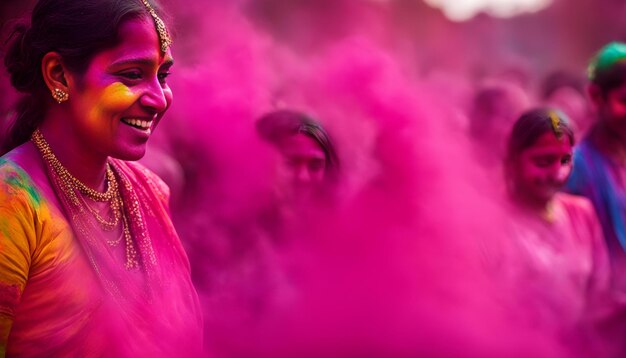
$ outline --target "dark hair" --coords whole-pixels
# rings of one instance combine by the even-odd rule
[[[602,95],[606,96],[610,91],[626,83],[626,44],[619,42],[611,42],[601,48],[591,61],[587,69],[589,80],[601,90]]]
[[[606,96],[609,92],[621,86],[626,83],[626,60],[622,60],[605,69],[600,69],[596,70],[595,75],[591,82],[596,85],[601,91],[602,95]]]
[[[539,137],[546,133],[551,132],[560,138],[565,135],[573,146],[575,142],[573,129],[567,116],[560,111],[549,108],[537,108],[523,113],[513,126],[509,139],[507,149],[507,160],[513,160],[525,149],[531,146],[537,141]]]
[[[41,62],[45,54],[52,51],[59,53],[68,69],[78,74],[83,74],[95,54],[100,51],[113,46],[119,41],[117,31],[122,21],[132,17],[149,16],[146,6],[139,0],[39,0],[32,11],[30,26],[22,24],[16,26],[7,41],[9,45],[4,59],[4,63],[10,75],[11,83],[15,89],[26,94],[18,104],[14,122],[3,146],[3,151],[7,151],[25,142],[40,123],[46,113],[47,105],[51,100],[41,72]],[[149,0],[155,11],[159,12],[159,7],[154,0]]]
[[[329,179],[337,179],[339,168],[339,161],[331,138],[324,128],[316,121],[303,113],[290,110],[277,110],[264,115],[257,121],[256,126],[258,132],[261,137],[271,143],[276,145],[284,138],[301,133],[310,137],[316,141],[325,153],[327,174]]]

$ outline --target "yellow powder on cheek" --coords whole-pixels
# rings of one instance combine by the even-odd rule
[[[88,119],[89,123],[96,125],[101,125],[109,119],[114,118],[118,120],[120,115],[129,110],[129,109],[138,98],[136,94],[132,92],[130,88],[119,82],[116,82],[104,88],[101,92],[92,94],[94,97],[94,105],[90,111],[89,110]]]

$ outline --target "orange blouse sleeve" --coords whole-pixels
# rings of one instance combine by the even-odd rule
[[[32,262],[33,253],[36,247],[36,241],[40,234],[42,228],[38,219],[37,208],[40,202],[41,198],[25,174],[2,162],[0,166],[0,356],[4,356],[8,338],[15,315],[15,311],[27,282]]]

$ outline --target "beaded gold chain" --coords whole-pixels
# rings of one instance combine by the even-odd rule
[[[122,234],[118,239],[106,241],[109,246],[118,246],[123,237],[126,245],[126,268],[131,269],[138,266],[137,255],[133,242],[128,220],[124,214],[124,205],[121,197],[117,180],[111,167],[107,162],[106,175],[107,191],[102,193],[88,187],[68,171],[61,163],[55,155],[40,131],[36,129],[33,133],[31,139],[39,151],[55,180],[69,200],[70,204],[81,214],[85,207],[102,230],[109,232],[117,228],[122,220]],[[111,216],[107,219],[102,217],[100,213],[88,204],[87,199],[97,202],[104,202],[108,204]]]

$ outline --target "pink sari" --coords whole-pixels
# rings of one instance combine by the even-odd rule
[[[168,206],[169,190],[157,176],[143,167],[134,163],[112,160],[113,167],[119,181],[121,194],[128,211],[132,210],[140,214],[141,220],[134,220],[130,223],[141,265],[140,272],[128,271],[120,262],[110,255],[104,240],[86,243],[80,242],[97,265],[104,288],[109,292],[113,309],[118,312],[119,322],[110,321],[112,330],[118,335],[117,346],[119,354],[136,356],[139,352],[143,353],[166,354],[172,356],[193,356],[201,354],[202,330],[201,312],[197,295],[191,281],[189,262],[171,221]]]
[[[125,209],[134,211],[130,225],[140,267],[129,270],[124,265],[123,247],[111,248],[101,231],[88,229],[96,227],[89,212],[77,212],[65,195],[59,195],[61,189],[55,179],[51,181],[73,234],[67,232],[68,227],[57,219],[46,224],[46,219],[35,219],[35,233],[39,230],[37,220],[43,220],[42,228],[58,222],[61,228],[49,241],[52,252],[39,269],[39,263],[31,261],[29,276],[14,315],[15,319],[8,339],[7,354],[18,356],[38,356],[42,354],[60,356],[100,356],[123,357],[172,356],[196,357],[202,355],[202,317],[197,294],[191,282],[189,262],[170,219],[168,205],[168,188],[157,176],[138,164],[114,160],[109,160],[118,181]],[[68,250],[57,248],[64,243]],[[70,235],[68,240],[58,239]]]
[[[170,219],[168,207],[168,189],[158,177],[140,165],[111,159],[126,210],[134,211],[136,215],[130,224],[140,262],[140,269],[127,270],[106,246],[106,241],[84,235],[78,238],[108,295],[108,305],[117,314],[107,317],[107,323],[115,337],[114,355],[133,356],[140,354],[180,356],[197,355],[201,353],[202,325],[198,298],[191,281],[188,260]]]

